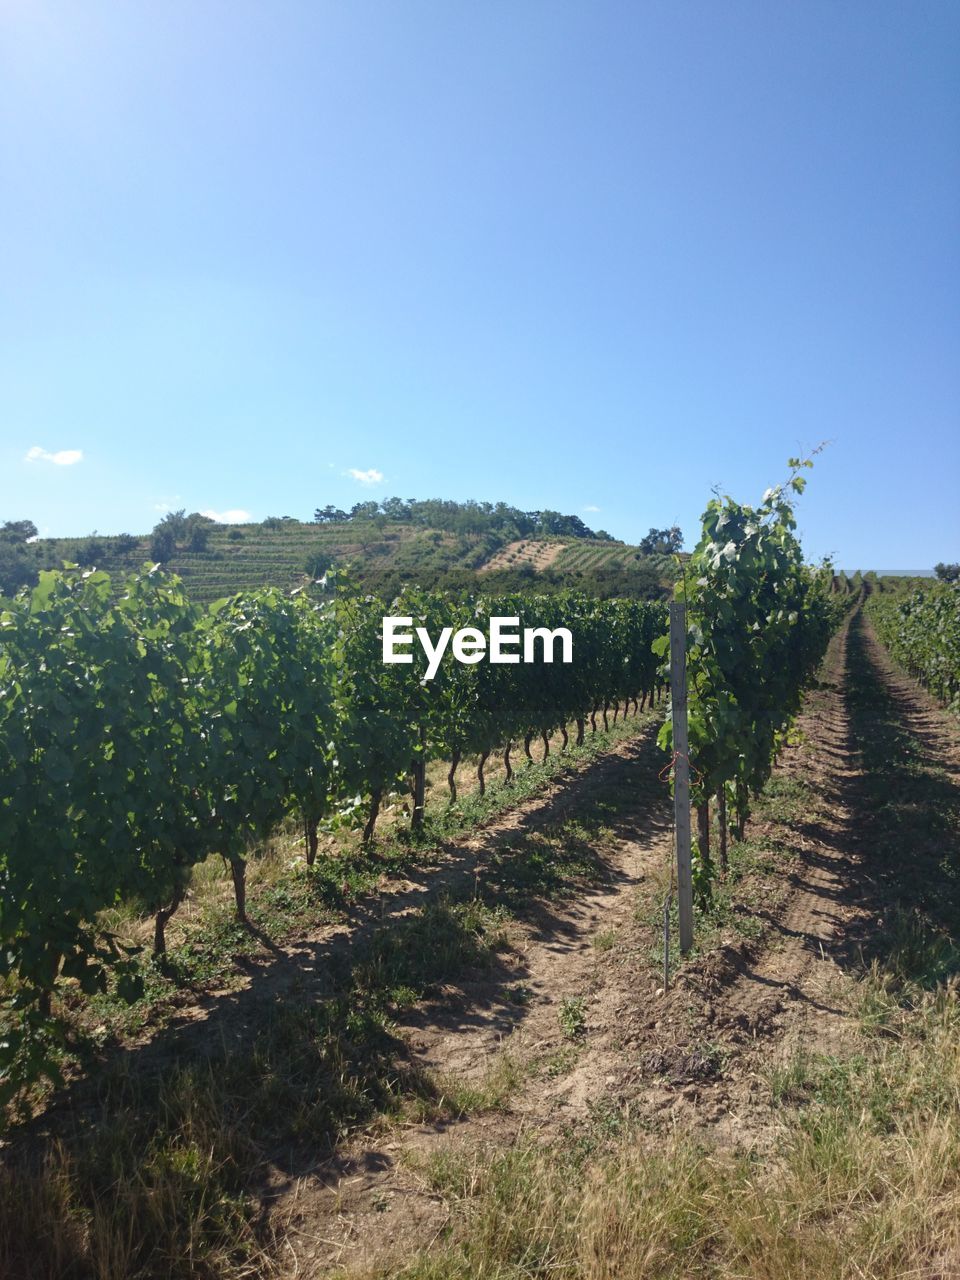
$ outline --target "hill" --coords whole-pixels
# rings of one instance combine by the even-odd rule
[[[360,504],[350,514],[327,507],[311,522],[276,516],[255,524],[222,525],[200,516],[176,512],[164,518],[150,534],[23,540],[16,545],[16,556],[0,575],[0,592],[11,593],[20,583],[35,579],[36,571],[69,561],[118,573],[133,571],[148,561],[160,561],[183,579],[191,596],[202,604],[239,591],[269,585],[290,589],[323,575],[330,567],[347,568],[374,589],[388,594],[407,581],[458,588],[482,583],[488,589],[507,590],[529,585],[533,574],[544,591],[572,585],[604,594],[656,595],[673,576],[670,561],[586,528],[578,519],[551,512],[520,512],[503,504],[401,503],[397,510],[388,502]],[[515,536],[523,526],[532,530],[525,538]]]
[[[182,577],[192,597],[202,603],[239,591],[269,585],[289,589],[323,573],[330,566],[356,565],[371,573],[388,570],[419,572],[474,567],[489,555],[484,544],[476,538],[398,524],[385,529],[368,520],[339,525],[321,525],[285,519],[274,525],[269,522],[229,526],[210,524],[203,549],[177,545],[165,562],[168,568]],[[97,538],[92,558],[88,539],[62,539],[37,543],[43,557],[95,563],[108,571],[130,571],[153,558],[150,535],[135,538],[132,545],[113,538]]]

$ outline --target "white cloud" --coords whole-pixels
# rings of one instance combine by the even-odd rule
[[[370,486],[378,484],[382,482],[384,478],[383,473],[376,469],[372,468],[364,471],[356,468],[349,468],[344,474],[352,478],[361,484]]]
[[[165,515],[169,511],[176,511],[182,501],[179,494],[175,493],[172,498],[158,498],[154,504],[154,511],[159,511],[161,515]]]
[[[600,512],[601,508],[599,506],[593,505],[588,504],[588,505],[583,506],[582,510],[587,513],[596,513]]]
[[[250,523],[252,519],[252,514],[243,509],[230,509],[219,512],[206,508],[199,513],[221,524],[237,524]]]
[[[26,462],[44,461],[59,466],[71,466],[83,460],[83,454],[81,450],[62,450],[53,452],[46,450],[39,446],[32,446],[22,460]]]
[[[159,500],[153,504],[153,509],[158,512],[165,513],[175,510],[181,501],[180,495],[174,495],[172,498]]]

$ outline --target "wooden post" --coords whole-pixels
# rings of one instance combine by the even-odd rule
[[[691,854],[691,820],[689,785],[686,661],[686,604],[670,603],[670,665],[671,701],[674,760],[674,792],[680,948],[682,953],[689,951],[693,943],[692,865]]]
[[[412,766],[413,778],[413,798],[412,829],[417,832],[423,829],[425,801],[426,738],[426,732],[422,723],[419,728],[419,734],[420,752],[414,759]]]

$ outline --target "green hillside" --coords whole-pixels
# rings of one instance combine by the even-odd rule
[[[603,594],[655,595],[674,577],[671,559],[590,531],[577,518],[551,513],[522,513],[501,504],[410,503],[399,513],[370,502],[350,512],[320,513],[312,523],[280,516],[244,525],[221,525],[196,514],[171,513],[149,534],[24,540],[25,522],[4,527],[13,532],[0,549],[11,553],[0,567],[0,594],[12,594],[20,584],[35,581],[37,571],[70,562],[118,573],[139,569],[146,562],[159,561],[183,579],[191,596],[202,604],[239,591],[269,585],[288,590],[321,576],[329,568],[347,569],[386,594],[413,580],[425,585],[466,586],[480,578],[486,590],[506,590],[536,582],[545,591],[572,585]]]
[[[324,525],[284,519],[276,528],[259,524],[210,526],[207,545],[203,551],[178,546],[165,564],[183,578],[192,597],[203,603],[248,588],[270,585],[291,589],[322,569],[323,556],[339,566],[354,564],[368,571],[384,570],[417,571],[476,567],[489,553],[482,539],[399,525],[381,528],[372,522],[356,521],[341,525]],[[134,546],[121,549],[116,538],[94,538],[104,549],[95,558],[96,566],[112,571],[135,569],[151,558],[151,536],[137,538]],[[37,544],[44,559],[88,559],[89,539],[43,540]]]

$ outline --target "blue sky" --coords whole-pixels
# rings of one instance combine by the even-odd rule
[[[690,545],[714,485],[748,501],[785,474],[786,457],[829,438],[799,512],[805,549],[851,567],[920,568],[960,556],[960,8],[954,0],[566,2],[552,0],[308,3],[225,0],[112,3],[5,0],[0,15],[0,518],[30,518],[53,535],[148,530],[166,507],[309,517],[315,506],[388,496],[478,498],[569,511],[632,542],[652,527],[680,523]]]

